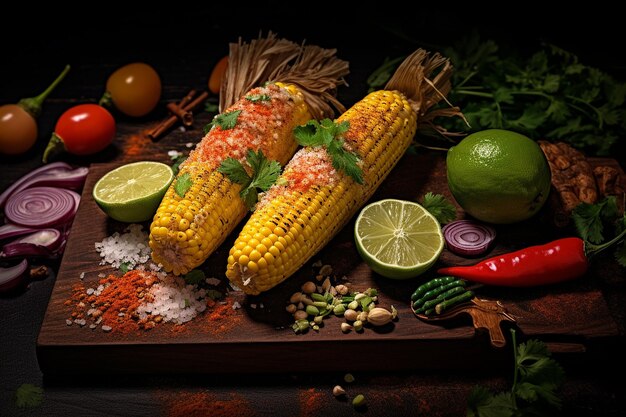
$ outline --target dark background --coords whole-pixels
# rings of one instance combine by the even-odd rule
[[[214,64],[228,52],[227,44],[240,36],[247,40],[271,29],[287,39],[337,48],[339,57],[350,61],[349,89],[343,88],[338,95],[349,106],[366,92],[365,78],[387,57],[403,56],[420,46],[437,50],[475,32],[526,53],[534,52],[542,42],[549,42],[578,54],[582,62],[592,64],[626,81],[626,58],[622,43],[623,15],[600,2],[551,12],[546,10],[548,3],[500,2],[498,7],[476,3],[462,5],[413,3],[412,12],[398,2],[375,2],[374,8],[362,2],[340,5],[338,1],[294,2],[259,1],[250,6],[230,1],[199,6],[183,1],[144,5],[114,2],[87,2],[61,7],[53,3],[38,6],[22,0],[12,11],[2,10],[0,29],[0,105],[40,93],[68,62],[74,68],[49,99],[40,118],[40,138],[33,150],[19,157],[0,157],[0,190],[39,163],[41,153],[57,117],[72,104],[97,100],[103,92],[107,76],[118,66],[138,60],[152,64],[162,76],[164,101],[181,98],[189,88],[203,89]],[[0,299],[0,415],[78,415],[82,416],[129,415],[160,415],[163,411],[160,398],[177,397],[204,387],[224,399],[234,392],[242,393],[260,414],[291,415],[313,411],[295,408],[284,399],[312,389],[328,394],[341,375],[303,375],[211,377],[127,377],[111,379],[92,376],[45,382],[45,400],[41,408],[19,412],[10,404],[15,388],[25,382],[44,384],[35,356],[35,342],[54,279],[34,283],[23,295]],[[401,405],[404,414],[427,414],[431,406],[435,415],[462,415],[466,393],[477,382],[505,388],[509,369],[499,374],[418,373],[360,376],[359,386],[385,395],[393,402],[394,395],[400,395],[405,387],[424,387],[415,398],[416,409]],[[565,394],[567,415],[623,415],[623,384],[611,385],[603,369],[581,372],[568,368],[568,384]],[[165,113],[163,107],[138,122],[116,115],[120,129],[117,142],[134,126],[156,121]],[[352,407],[340,402],[330,402],[323,414],[352,414]],[[73,162],[87,163],[108,160],[110,153]],[[332,360],[332,352],[321,352],[319,360]]]

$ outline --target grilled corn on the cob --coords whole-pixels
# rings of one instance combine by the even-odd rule
[[[176,275],[184,274],[201,264],[223,241],[246,214],[247,208],[239,195],[242,186],[235,183],[218,171],[221,163],[228,158],[244,161],[248,150],[261,151],[267,158],[285,164],[291,157],[298,146],[292,134],[294,127],[321,113],[332,111],[329,107],[320,110],[319,101],[313,105],[305,96],[312,93],[305,86],[278,82],[253,89],[218,116],[215,124],[180,167],[180,171],[165,195],[153,219],[150,229],[150,244],[153,260]],[[334,71],[326,72],[322,84],[333,90],[347,71],[347,63],[334,58],[334,54],[316,47],[309,47],[326,54],[315,64],[323,67],[327,65],[333,66]],[[278,60],[284,66],[285,56],[283,52]],[[265,63],[263,72],[273,65]],[[307,55],[304,50],[294,56]]]
[[[417,51],[406,60],[384,90],[372,93],[352,107],[338,119],[336,123],[349,122],[349,129],[343,134],[344,148],[358,155],[363,175],[363,185],[358,184],[343,171],[334,168],[329,152],[323,147],[306,147],[298,151],[286,167],[279,182],[265,194],[230,250],[226,276],[248,294],[257,294],[273,287],[294,273],[331,239],[369,198],[408,148],[416,131],[419,117],[430,122],[431,116],[424,113],[449,91],[449,73],[451,68],[446,60],[437,55],[431,58],[423,51]],[[431,72],[440,66],[444,66],[432,81],[427,79]]]

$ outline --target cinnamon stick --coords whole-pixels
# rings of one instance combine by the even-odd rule
[[[193,98],[196,92],[195,90],[191,90],[179,103],[178,105],[171,103],[167,105],[168,108],[173,114],[163,120],[152,129],[146,136],[152,140],[155,140],[165,133],[165,132],[176,124],[179,119],[185,123],[184,119],[181,115],[187,114],[187,117],[191,117],[191,122],[188,126],[193,122],[193,116],[191,112],[207,99],[209,95],[207,91],[203,92],[194,99]],[[171,104],[176,107],[176,111],[172,111]]]

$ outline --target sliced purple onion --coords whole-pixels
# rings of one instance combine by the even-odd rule
[[[486,252],[494,240],[496,235],[495,229],[490,226],[470,220],[457,220],[447,224],[442,229],[447,246],[450,251],[462,256],[476,256]]]
[[[16,265],[11,267],[5,268],[0,267],[0,292],[7,291],[12,289],[18,286],[23,280],[28,273],[28,263],[26,259],[23,259],[20,263]]]
[[[34,170],[22,177],[6,189],[0,196],[0,209],[6,204],[9,197],[19,189],[24,189],[20,187],[23,185],[23,184],[31,179],[46,173],[64,171],[70,171],[72,170],[71,166],[66,163],[62,162],[57,162],[48,164]]]
[[[2,247],[2,251],[0,253],[0,258],[18,258],[33,257],[56,258],[58,252],[53,251],[44,246],[31,243],[11,243]]]
[[[65,170],[61,169],[57,170],[53,170],[44,173],[23,183],[15,192],[21,191],[22,189],[29,188],[36,186],[48,186],[71,189],[80,189],[83,185],[88,174],[89,170],[87,167],[80,167],[73,170]]]
[[[75,213],[76,209],[76,200],[75,193],[65,189],[49,187],[34,187],[25,189],[12,195],[8,201],[5,208],[5,216],[9,221],[18,225],[29,227],[46,228],[63,224],[69,222]]]
[[[19,238],[14,241],[4,245],[3,249],[13,244],[20,243],[26,243],[45,247],[50,250],[56,250],[60,245],[62,241],[62,234],[58,230],[49,228],[47,229],[42,229],[23,237]]]
[[[17,225],[9,224],[11,223],[0,226],[0,241],[8,238],[13,237],[19,236],[37,231],[37,229],[29,227],[25,227]]]

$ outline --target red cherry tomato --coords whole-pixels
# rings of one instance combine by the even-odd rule
[[[96,153],[102,150],[112,143],[115,137],[116,129],[115,121],[113,117],[107,110],[100,106],[95,104],[81,104],[73,107],[69,109],[59,118],[55,127],[55,131],[45,152],[43,160],[46,162],[49,154],[56,151],[58,147],[64,148],[68,152],[75,155],[88,155]]]

